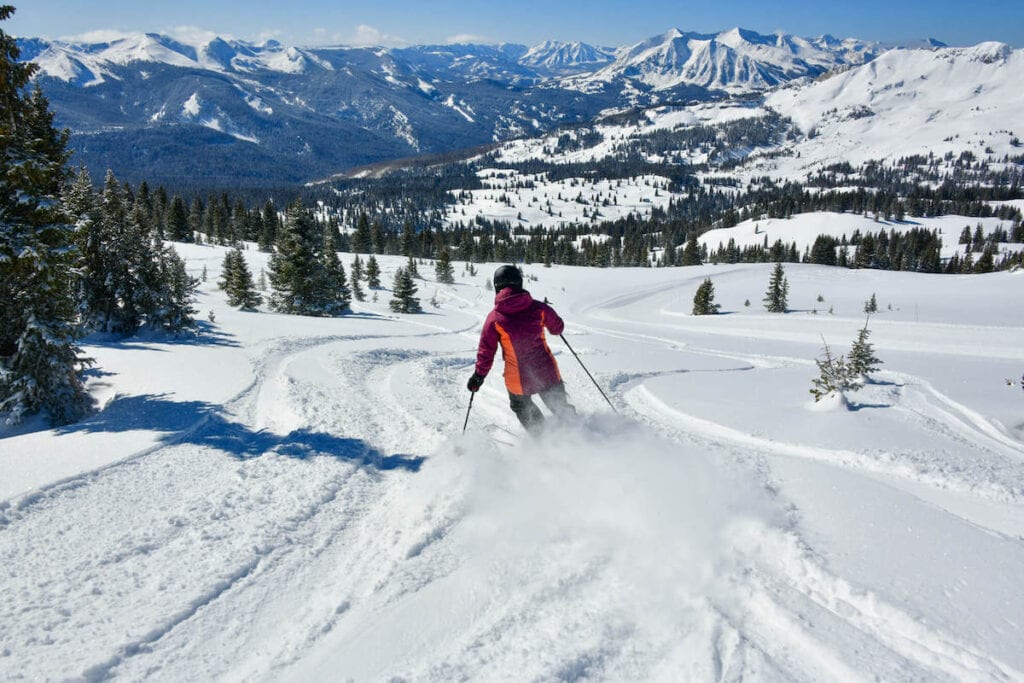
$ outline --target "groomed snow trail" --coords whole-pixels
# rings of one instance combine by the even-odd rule
[[[570,354],[552,342],[581,419],[536,442],[521,436],[512,449],[487,438],[486,424],[517,431],[497,371],[477,396],[466,437],[459,437],[478,330],[464,315],[396,321],[387,333],[343,319],[337,328],[356,332],[273,337],[252,345],[253,383],[226,405],[213,407],[190,431],[167,437],[168,444],[0,507],[0,678],[38,680],[768,680],[1023,680],[1019,617],[1024,601],[1014,584],[1024,563],[1019,535],[1024,451],[1019,440],[918,372],[889,369],[858,398],[860,410],[812,414],[801,402],[763,413],[716,396],[757,396],[757,386],[791,382],[805,393],[810,357],[794,344],[747,344],[740,328],[691,330],[677,315],[647,319],[642,310],[673,310],[673,287],[659,284],[563,310],[571,340],[623,414],[615,417]],[[860,445],[846,434],[868,419],[883,427],[898,422],[906,441]],[[449,297],[481,320],[488,301],[470,294]],[[921,576],[907,555],[926,556],[936,571]],[[967,581],[978,575],[1000,576],[982,591]],[[689,397],[715,385],[704,401],[681,401],[680,385]],[[1000,571],[984,573],[986,558],[999,558]]]

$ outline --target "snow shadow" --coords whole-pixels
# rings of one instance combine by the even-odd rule
[[[130,336],[94,333],[82,340],[85,345],[124,350],[162,351],[157,345],[184,346],[219,346],[236,348],[240,346],[235,337],[220,330],[217,326],[206,321],[198,321],[196,331],[177,335],[160,332],[151,332],[143,331],[138,334]]]
[[[174,401],[163,395],[150,394],[115,398],[104,410],[78,423],[58,428],[56,433],[149,431],[161,434],[159,440],[163,445],[191,444],[213,448],[240,459],[248,459],[272,453],[301,460],[311,457],[331,457],[349,461],[381,471],[402,470],[418,472],[426,457],[407,454],[385,454],[363,440],[303,429],[282,435],[262,430],[254,430],[242,424],[225,420],[218,405],[199,401]]]

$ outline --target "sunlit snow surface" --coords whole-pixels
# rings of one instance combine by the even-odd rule
[[[527,267],[527,286],[537,298],[548,297],[567,321],[565,336],[619,411],[614,414],[560,338],[550,339],[581,420],[555,429],[539,443],[523,438],[509,410],[497,368],[476,398],[462,436],[479,327],[490,306],[489,265],[470,277],[459,262],[455,286],[435,284],[430,264],[420,266],[424,315],[392,316],[386,290],[341,319],[318,319],[233,311],[216,288],[224,248],[178,244],[193,273],[209,272],[199,303],[202,332],[197,338],[88,339],[84,350],[98,361],[88,382],[102,409],[82,423],[51,432],[34,423],[3,432],[0,449],[0,678],[167,680],[867,680],[1022,680],[1024,592],[1024,394],[1018,382],[1024,369],[1024,273],[940,276],[787,265],[791,313],[769,315],[762,307],[770,265],[622,270]],[[808,392],[823,339],[842,354],[864,322],[863,304],[875,293],[880,310],[869,322],[882,371],[845,403],[813,404]],[[692,294],[710,275],[723,316],[691,317]],[[381,256],[385,284],[406,260]],[[245,253],[258,279],[267,257],[251,249]]]

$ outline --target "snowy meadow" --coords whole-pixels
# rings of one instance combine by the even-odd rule
[[[580,421],[555,427],[539,442],[525,437],[508,407],[498,362],[476,398],[463,435],[479,328],[491,305],[490,263],[471,274],[458,262],[454,286],[436,283],[429,262],[420,267],[422,315],[393,314],[387,289],[337,319],[232,310],[216,285],[225,248],[177,244],[193,276],[207,272],[198,303],[201,330],[196,336],[85,340],[96,413],[59,430],[31,422],[0,433],[0,679],[303,680],[1023,680],[1024,548],[1024,272],[932,275],[786,264],[790,312],[768,314],[763,305],[771,264],[611,270],[526,265],[527,290],[550,301],[567,322],[565,337],[610,399],[614,412],[561,339],[550,339]],[[815,402],[809,392],[824,345],[844,354],[866,321],[864,305],[874,294],[879,308],[867,321],[881,369],[843,401]],[[710,276],[721,314],[691,316],[694,292]],[[265,253],[244,252],[254,276],[267,268]],[[405,259],[382,256],[384,285]],[[783,220],[765,227],[786,237]]]

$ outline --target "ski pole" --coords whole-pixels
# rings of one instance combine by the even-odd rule
[[[585,365],[563,334],[558,335],[569,349],[584,370],[587,375],[615,413],[619,413],[612,403]]]
[[[470,401],[468,406],[465,420],[463,430],[463,434],[464,434],[468,425],[468,422],[475,395],[475,392],[470,392]]]

